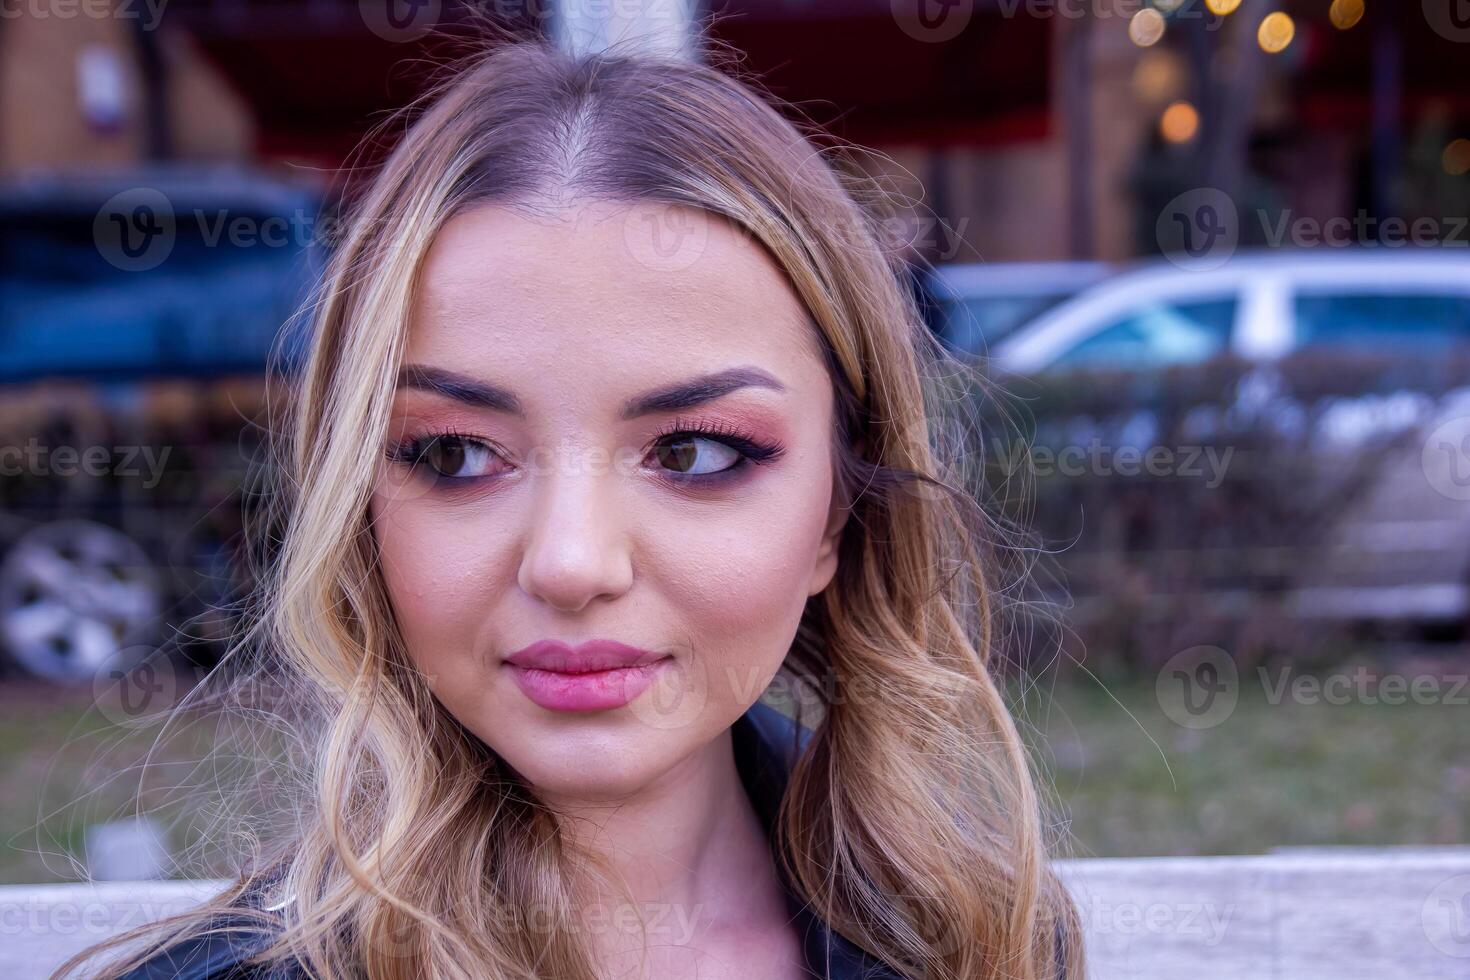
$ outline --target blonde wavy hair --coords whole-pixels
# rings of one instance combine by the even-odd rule
[[[820,333],[836,397],[839,488],[852,503],[834,583],[810,600],[782,672],[817,700],[811,744],[795,764],[777,821],[778,859],[800,895],[835,930],[909,977],[937,980],[1048,980],[1083,976],[1075,909],[1049,866],[1049,827],[1025,746],[1006,704],[997,658],[1003,535],[973,494],[963,444],[975,434],[976,371],[935,342],[904,283],[904,259],[884,233],[881,197],[833,145],[732,70],[626,52],[572,56],[536,39],[494,45],[460,66],[414,108],[405,131],[351,210],[314,309],[312,349],[291,399],[277,492],[289,515],[260,587],[255,625],[221,668],[233,677],[267,675],[294,699],[287,716],[303,793],[278,809],[289,819],[240,863],[234,885],[209,903],[78,955],[56,975],[77,974],[103,951],[125,954],[87,976],[116,977],[167,945],[214,930],[259,929],[270,937],[255,960],[300,965],[314,977],[597,979],[598,969],[577,929],[565,872],[574,855],[529,787],[437,703],[403,651],[375,561],[367,506],[387,427],[416,277],[434,233],[454,214],[489,201],[515,206],[574,200],[659,203],[721,216],[767,251],[785,272]],[[516,909],[552,909],[536,928],[526,928]]]

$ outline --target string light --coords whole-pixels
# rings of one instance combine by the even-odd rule
[[[1131,19],[1129,25],[1129,35],[1134,44],[1140,47],[1151,47],[1163,37],[1166,25],[1164,17],[1158,10],[1146,7],[1138,11]]]
[[[1258,43],[1265,52],[1275,54],[1285,50],[1291,43],[1295,35],[1295,23],[1289,15],[1280,11],[1269,14],[1261,23],[1258,30]]]
[[[1329,17],[1334,27],[1340,30],[1347,30],[1353,27],[1362,20],[1365,12],[1365,5],[1364,0],[1333,0],[1329,13]]]
[[[1133,91],[1138,98],[1148,103],[1159,105],[1167,104],[1177,98],[1186,89],[1188,69],[1174,52],[1156,47],[1141,54],[1132,76]]]
[[[1198,132],[1200,123],[1198,111],[1190,102],[1181,100],[1170,104],[1162,115],[1160,122],[1160,133],[1166,141],[1177,144],[1186,143],[1194,139]]]
[[[1442,161],[1445,172],[1452,176],[1462,176],[1470,172],[1470,139],[1459,138],[1454,140],[1447,145],[1443,153]]]

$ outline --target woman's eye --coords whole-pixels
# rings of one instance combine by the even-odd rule
[[[425,467],[438,476],[447,479],[470,479],[490,475],[494,470],[499,456],[488,445],[471,439],[455,436],[438,436],[426,441],[417,442],[411,446],[407,461],[417,467]]]
[[[729,445],[713,439],[687,434],[678,434],[661,441],[655,446],[654,454],[663,467],[681,475],[707,475],[728,470],[739,464],[744,456],[740,451]]]

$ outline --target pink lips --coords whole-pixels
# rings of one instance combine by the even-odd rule
[[[608,640],[593,640],[574,648],[558,641],[544,639],[506,656],[506,663],[516,682],[529,699],[544,708],[562,711],[594,711],[615,708],[630,702],[651,685],[657,674],[671,657]]]

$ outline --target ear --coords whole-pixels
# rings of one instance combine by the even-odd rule
[[[814,564],[808,595],[813,596],[824,590],[835,576],[838,563],[841,534],[851,512],[850,502],[842,499],[834,480],[834,489],[822,540]],[[853,447],[861,456],[864,444],[860,438]]]
[[[808,596],[813,596],[824,590],[835,576],[838,562],[838,543],[849,512],[847,508],[842,507],[835,494],[820,547],[814,562],[812,576],[808,591]]]

